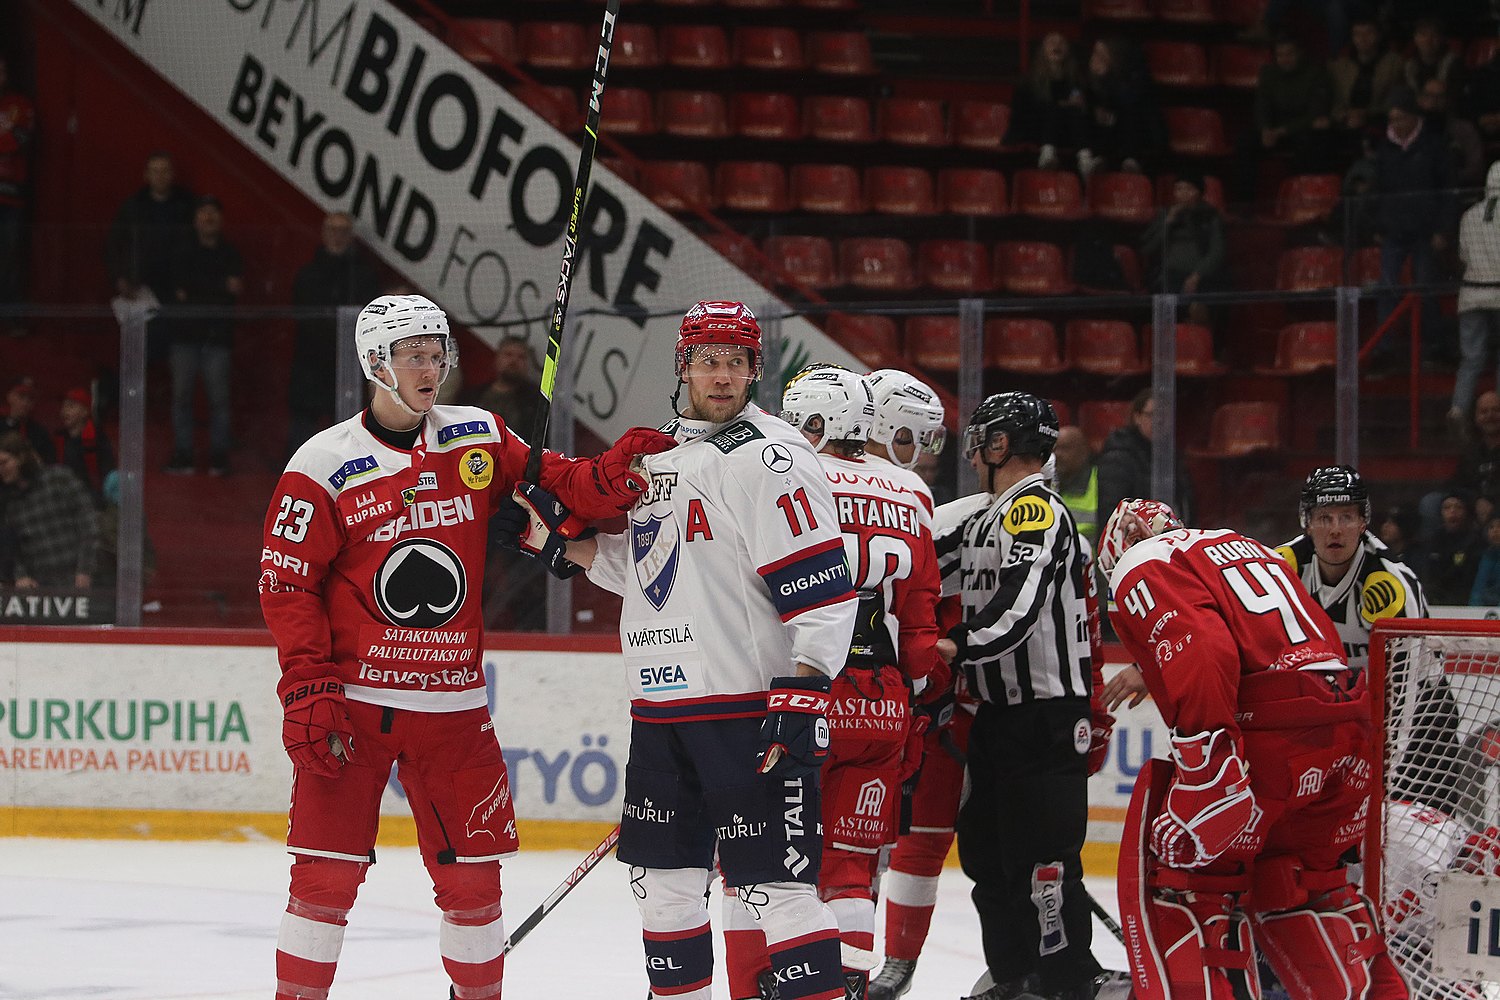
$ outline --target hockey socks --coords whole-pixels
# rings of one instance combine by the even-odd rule
[[[280,928],[276,958],[277,984],[276,1000],[327,1000],[334,977],[347,923],[348,909],[320,906],[291,897]]]
[[[453,984],[452,994],[455,1000],[488,1000],[500,997],[504,963],[505,932],[499,903],[492,906],[474,910],[445,912],[440,926],[439,945],[444,967]]]
[[[837,930],[828,929],[772,945],[771,961],[776,980],[779,1000],[845,1000],[846,991]]]
[[[647,971],[653,997],[687,1000],[709,1000],[713,970],[713,952],[710,926],[706,919],[700,927],[679,931],[642,931]]]

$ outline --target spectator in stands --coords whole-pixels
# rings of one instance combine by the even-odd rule
[[[1338,52],[1350,38],[1352,22],[1360,16],[1359,0],[1269,0],[1258,23],[1242,35],[1242,40],[1264,42],[1285,31],[1287,15],[1297,9],[1310,16],[1322,11],[1325,20],[1327,51],[1331,53]]]
[[[35,119],[35,111],[30,99],[11,86],[7,60],[0,55],[0,307],[16,304],[22,300],[24,267],[26,260],[24,229],[29,198],[29,181]],[[0,320],[11,335],[23,335],[26,331],[17,317]]]
[[[1407,87],[1414,93],[1420,92],[1422,85],[1431,79],[1439,79],[1450,89],[1460,85],[1461,60],[1449,46],[1442,22],[1435,18],[1425,17],[1416,21],[1413,27],[1412,40],[1412,52],[1404,66],[1404,77]]]
[[[106,260],[116,295],[149,306],[173,303],[176,291],[172,274],[173,258],[179,246],[189,238],[194,216],[194,200],[189,191],[176,183],[175,165],[169,153],[159,151],[149,155],[145,166],[143,187],[125,201],[118,210],[107,237]],[[154,360],[166,347],[164,330],[154,322],[148,334],[148,356]]]
[[[1098,168],[1105,165],[1128,172],[1142,172],[1143,165],[1155,163],[1165,143],[1165,124],[1151,90],[1151,82],[1141,54],[1122,39],[1097,40],[1092,47],[1084,87],[1087,112],[1081,147],[1077,155],[1078,172],[1086,180]]]
[[[1173,205],[1159,212],[1143,233],[1140,248],[1151,291],[1186,295],[1227,288],[1227,249],[1224,220],[1219,210],[1204,199],[1206,185],[1202,172],[1195,167],[1185,166],[1179,169],[1173,188]],[[1192,322],[1208,322],[1208,311],[1201,302],[1188,304],[1188,316]]]
[[[1410,565],[1418,573],[1431,605],[1467,605],[1485,545],[1475,525],[1471,497],[1464,491],[1450,489],[1442,500],[1440,512],[1441,520],[1439,531],[1428,543],[1417,550]]]
[[[1098,511],[1113,511],[1121,499],[1130,498],[1160,499],[1153,496],[1151,469],[1153,425],[1155,410],[1154,393],[1148,388],[1138,393],[1132,401],[1130,417],[1125,425],[1112,431],[1106,439],[1098,459]],[[1192,487],[1179,453],[1175,477],[1175,495],[1170,502],[1185,524],[1191,525],[1194,512]]]
[[[1393,90],[1386,134],[1377,147],[1375,159],[1376,225],[1380,235],[1381,260],[1378,320],[1383,323],[1395,307],[1404,266],[1410,261],[1412,281],[1419,287],[1431,286],[1437,280],[1437,254],[1444,250],[1453,227],[1452,169],[1448,153],[1440,137],[1424,126],[1413,91],[1400,87]],[[1435,362],[1443,352],[1437,304],[1430,296],[1422,297],[1423,353],[1425,362]],[[1387,367],[1399,356],[1399,336],[1392,332],[1381,341],[1371,362],[1378,367]]]
[[[71,472],[60,466],[43,466],[37,454],[21,435],[12,432],[0,439],[0,509],[14,544],[14,585],[19,589],[50,587],[87,589],[91,584],[97,558],[98,526],[95,510],[85,488]]]
[[[1260,71],[1255,96],[1254,131],[1241,141],[1239,151],[1239,194],[1242,201],[1253,202],[1257,195],[1258,170],[1262,158],[1268,154],[1286,156],[1292,173],[1315,173],[1327,169],[1331,161],[1332,85],[1323,63],[1307,59],[1298,40],[1284,36],[1275,41],[1272,61]]]
[[[1471,606],[1482,606],[1493,607],[1500,606],[1500,516],[1491,516],[1486,523],[1485,528],[1486,547],[1480,561],[1471,590],[1468,602]]]
[[[518,334],[510,334],[503,337],[496,348],[493,357],[494,379],[473,395],[472,404],[500,415],[507,426],[524,436],[531,435],[541,400],[540,389],[534,374],[535,360],[527,338]]]
[[[92,414],[92,396],[86,388],[74,388],[66,393],[60,407],[61,430],[56,434],[57,448],[60,464],[72,470],[89,489],[97,505],[103,505],[103,481],[115,468],[115,455],[107,435],[97,426]]]
[[[1420,532],[1420,518],[1415,510],[1400,506],[1394,506],[1385,512],[1376,527],[1376,533],[1389,552],[1391,561],[1407,563],[1407,553],[1412,551]]]
[[[1422,497],[1419,506],[1422,526],[1421,535],[1423,539],[1431,538],[1438,530],[1441,503],[1448,494],[1458,492],[1473,498],[1477,518],[1484,523],[1497,509],[1497,502],[1500,498],[1500,392],[1486,391],[1478,396],[1475,402],[1473,425],[1475,434],[1465,453],[1461,455],[1454,473],[1442,490],[1429,493]]]
[[[56,460],[56,453],[50,432],[32,417],[35,407],[35,386],[30,376],[22,376],[13,382],[7,392],[7,413],[0,421],[0,435],[13,431],[21,434],[38,454],[43,463],[50,464]]]
[[[1448,419],[1450,428],[1461,438],[1470,421],[1469,409],[1482,371],[1491,352],[1500,347],[1500,160],[1489,168],[1484,199],[1467,210],[1461,220],[1458,245],[1459,257],[1465,268],[1458,299],[1460,358]]]
[[[1448,150],[1453,170],[1453,184],[1460,188],[1476,188],[1483,183],[1486,164],[1483,142],[1474,123],[1456,115],[1450,110],[1447,86],[1440,78],[1432,78],[1424,84],[1417,97],[1418,108],[1423,118],[1424,128],[1431,128],[1439,137]]]
[[[99,514],[99,558],[95,579],[101,588],[113,588],[117,581],[119,565],[120,505],[119,471],[115,470],[105,478],[103,487],[104,505]],[[142,538],[141,569],[143,582],[148,583],[154,578],[156,567],[156,556],[151,537],[147,534]],[[144,522],[140,528],[144,533]]]
[[[1053,453],[1056,465],[1056,489],[1063,502],[1073,514],[1079,533],[1092,543],[1096,540],[1098,526],[1099,473],[1083,431],[1077,426],[1067,426],[1060,429]]]
[[[1401,57],[1386,47],[1378,22],[1366,14],[1353,19],[1350,30],[1351,46],[1330,63],[1329,70],[1332,86],[1332,117],[1334,126],[1341,134],[1343,147],[1352,152],[1360,150],[1367,131],[1383,126],[1390,90],[1402,81],[1404,68]]]
[[[1059,149],[1078,149],[1084,134],[1086,109],[1082,76],[1068,40],[1062,33],[1050,32],[1036,46],[1028,75],[1014,90],[1011,118],[1005,141],[1007,145],[1040,145],[1038,168],[1055,169],[1060,163]]]
[[[298,317],[288,388],[290,420],[287,448],[287,458],[316,431],[328,425],[333,415],[338,325],[332,311],[340,306],[363,306],[379,294],[379,283],[375,269],[356,244],[352,216],[342,211],[327,214],[322,221],[321,243],[310,260],[295,275],[291,300],[295,307],[326,311],[328,315]]]
[[[199,199],[193,220],[193,236],[174,256],[172,270],[175,302],[183,305],[217,310],[214,314],[175,319],[173,323],[170,359],[172,372],[174,449],[167,471],[173,474],[190,474],[195,471],[194,446],[195,433],[194,402],[197,381],[201,376],[210,409],[210,475],[228,475],[231,440],[230,366],[234,327],[232,308],[244,291],[243,264],[239,252],[222,238],[223,216],[221,203],[211,195]]]

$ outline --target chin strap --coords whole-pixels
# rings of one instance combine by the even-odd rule
[[[998,463],[991,463],[986,460],[982,459],[989,472],[985,486],[986,492],[994,493],[993,485],[996,474],[1010,461],[1013,455],[1008,449],[1003,459]]]

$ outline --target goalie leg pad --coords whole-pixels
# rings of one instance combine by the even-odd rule
[[[317,1000],[327,997],[341,951],[347,919],[368,865],[344,860],[297,856],[292,866],[290,895],[279,933],[276,960],[278,997],[298,997]]]
[[[1387,953],[1371,903],[1350,884],[1310,900],[1305,907],[1283,912],[1252,914],[1257,943],[1293,1000],[1401,1000],[1408,995]]]
[[[706,897],[712,872],[706,868],[659,869],[631,867],[631,884],[642,918],[643,940],[648,978],[655,996],[691,1000],[707,1000],[713,972],[712,940]]]

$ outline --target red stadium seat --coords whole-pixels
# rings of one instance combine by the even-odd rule
[[[985,322],[985,364],[1009,372],[1037,375],[1057,374],[1067,369],[1061,359],[1056,331],[1052,323],[1041,319],[997,318]]]
[[[801,70],[805,64],[801,36],[795,29],[786,27],[763,27],[755,26],[736,28],[734,35],[734,60],[736,64],[747,69],[783,71]]]
[[[509,21],[485,18],[461,18],[454,21],[456,30],[451,34],[452,44],[459,55],[470,62],[482,66],[518,62],[520,51],[516,30]]]
[[[1465,62],[1468,68],[1475,69],[1490,62],[1500,48],[1500,38],[1491,37],[1477,38],[1470,41],[1467,48]]]
[[[763,258],[757,250],[753,239],[736,233],[726,233],[714,232],[701,235],[701,239],[719,253],[727,261],[758,282],[764,281],[766,268]]]
[[[519,32],[519,42],[524,61],[533,66],[557,69],[579,69],[592,64],[594,54],[582,26],[572,22],[529,22],[521,25]]]
[[[996,244],[994,255],[994,274],[997,285],[1004,290],[1015,294],[1051,296],[1070,294],[1075,288],[1067,273],[1062,250],[1054,244],[1042,242],[1019,242],[1007,241]]]
[[[1131,403],[1127,401],[1099,400],[1089,400],[1079,404],[1078,425],[1083,432],[1092,451],[1097,454],[1102,448],[1110,433],[1127,423],[1131,415]]]
[[[994,285],[988,250],[984,244],[975,241],[946,239],[934,239],[921,242],[918,249],[918,266],[923,284],[938,291],[951,294],[983,294],[992,290]]]
[[[797,207],[802,211],[837,214],[856,214],[864,211],[864,202],[859,174],[855,167],[844,165],[809,164],[794,164],[790,175],[793,199]]]
[[[734,133],[747,138],[771,140],[793,140],[802,137],[798,101],[794,95],[782,93],[737,93],[731,97],[730,115]]]
[[[1341,250],[1336,247],[1301,247],[1283,251],[1278,261],[1276,290],[1287,291],[1307,291],[1333,288],[1342,284],[1343,258]]]
[[[868,38],[863,32],[855,31],[840,32],[812,32],[807,40],[812,68],[823,73],[842,75],[872,75],[876,69]]]
[[[890,292],[901,292],[913,290],[917,285],[912,262],[911,248],[904,240],[884,237],[860,237],[843,240],[839,247],[841,271],[845,283],[859,289]]]
[[[728,120],[724,97],[718,93],[705,91],[666,90],[659,94],[659,120],[663,132],[670,135],[698,138],[721,138],[729,135]]]
[[[1146,0],[1087,0],[1084,4],[1084,16],[1090,19],[1120,21],[1149,21],[1154,17]]]
[[[583,118],[578,108],[575,89],[564,86],[547,86],[531,84],[521,84],[513,88],[512,93],[515,97],[559,131],[569,134],[582,126]]]
[[[932,372],[949,373],[958,371],[960,366],[960,332],[959,319],[955,316],[915,316],[906,319],[905,336],[908,357],[918,366]]]
[[[1062,220],[1080,219],[1088,214],[1083,202],[1081,186],[1078,175],[1069,171],[1024,169],[1015,172],[1011,180],[1016,213],[1047,219]]]
[[[834,249],[830,241],[819,236],[771,236],[764,241],[764,253],[769,260],[788,275],[817,290],[827,289],[838,285],[840,281],[836,268]]]
[[[1333,322],[1303,322],[1285,326],[1278,333],[1274,364],[1270,366],[1256,366],[1257,374],[1283,376],[1301,375],[1337,367],[1337,324]]]
[[[607,89],[602,100],[600,122],[601,128],[607,135],[651,135],[657,131],[651,93],[643,89],[622,87]]]
[[[788,183],[785,169],[780,163],[761,161],[747,162],[724,162],[717,167],[717,181],[720,206],[729,211],[783,213],[789,211]]]
[[[1105,220],[1130,223],[1149,223],[1155,214],[1152,183],[1146,175],[1131,173],[1108,173],[1096,172],[1090,179],[1088,186],[1088,204],[1094,216]]]
[[[1338,203],[1342,195],[1342,178],[1337,174],[1311,174],[1288,177],[1281,182],[1276,201],[1273,221],[1287,225],[1296,225],[1327,219]]]
[[[1159,19],[1171,23],[1207,25],[1217,21],[1213,0],[1155,0],[1156,14]]]
[[[826,141],[843,142],[868,142],[873,140],[874,134],[871,123],[871,112],[869,102],[863,98],[828,95],[809,95],[804,102],[805,130],[810,138]]]
[[[1169,208],[1175,201],[1174,190],[1176,174],[1160,174],[1156,180],[1156,194],[1158,207]],[[1204,201],[1224,211],[1225,207],[1225,199],[1222,181],[1218,177],[1205,176]]]
[[[1170,147],[1178,155],[1215,157],[1227,156],[1232,152],[1225,138],[1223,121],[1218,111],[1205,108],[1178,108],[1164,108]]]
[[[1209,327],[1190,323],[1178,323],[1176,327],[1176,375],[1184,377],[1211,377],[1225,374],[1229,369],[1214,358],[1213,333]],[[1142,359],[1149,364],[1152,360],[1152,326],[1146,323],[1141,329]]]
[[[1189,456],[1199,458],[1236,458],[1260,452],[1278,450],[1282,447],[1279,408],[1274,402],[1239,402],[1222,404],[1215,411],[1211,420],[1208,444],[1204,447],[1186,449]]]
[[[953,131],[955,144],[964,148],[998,151],[1003,147],[1004,138],[1009,126],[1010,108],[1004,103],[969,100],[957,102],[953,110]]]
[[[974,168],[950,168],[939,171],[937,183],[940,206],[945,211],[956,215],[979,216],[1002,216],[1008,213],[1008,195],[1004,174],[998,170]]]
[[[1239,89],[1254,89],[1258,84],[1260,72],[1271,60],[1271,55],[1265,46],[1225,44],[1218,47],[1215,53],[1218,82],[1224,86]]]
[[[677,68],[698,69],[724,69],[730,67],[730,56],[728,38],[723,28],[709,25],[663,25],[658,32],[658,40],[666,65]]]
[[[1143,46],[1151,77],[1156,83],[1168,86],[1195,87],[1209,86],[1213,81],[1209,71],[1209,63],[1206,51],[1201,45],[1191,42],[1161,41],[1149,41]]]
[[[949,139],[942,101],[917,98],[887,98],[879,104],[880,137],[886,141],[902,145],[939,147],[949,145]]]
[[[1137,334],[1134,328],[1126,321],[1085,320],[1072,320],[1066,326],[1066,356],[1069,367],[1088,374],[1116,377],[1145,374],[1151,367],[1141,359]]]
[[[632,186],[639,186],[639,169],[636,163],[617,157],[599,157],[598,164],[607,168],[622,180]]]
[[[704,163],[693,161],[653,161],[641,163],[641,185],[647,195],[659,206],[667,211],[684,212],[699,210],[707,211],[713,208],[712,185],[708,168]]]
[[[862,314],[836,313],[829,316],[827,331],[834,340],[856,355],[864,363],[872,367],[879,367],[898,362],[902,352],[900,331],[895,321],[885,316]]]
[[[616,24],[612,51],[610,57],[610,68],[655,68],[662,63],[655,30],[651,25],[626,21]]]
[[[932,176],[929,171],[918,167],[874,166],[865,170],[865,196],[871,210],[884,214],[915,215],[933,214],[937,211]]]

